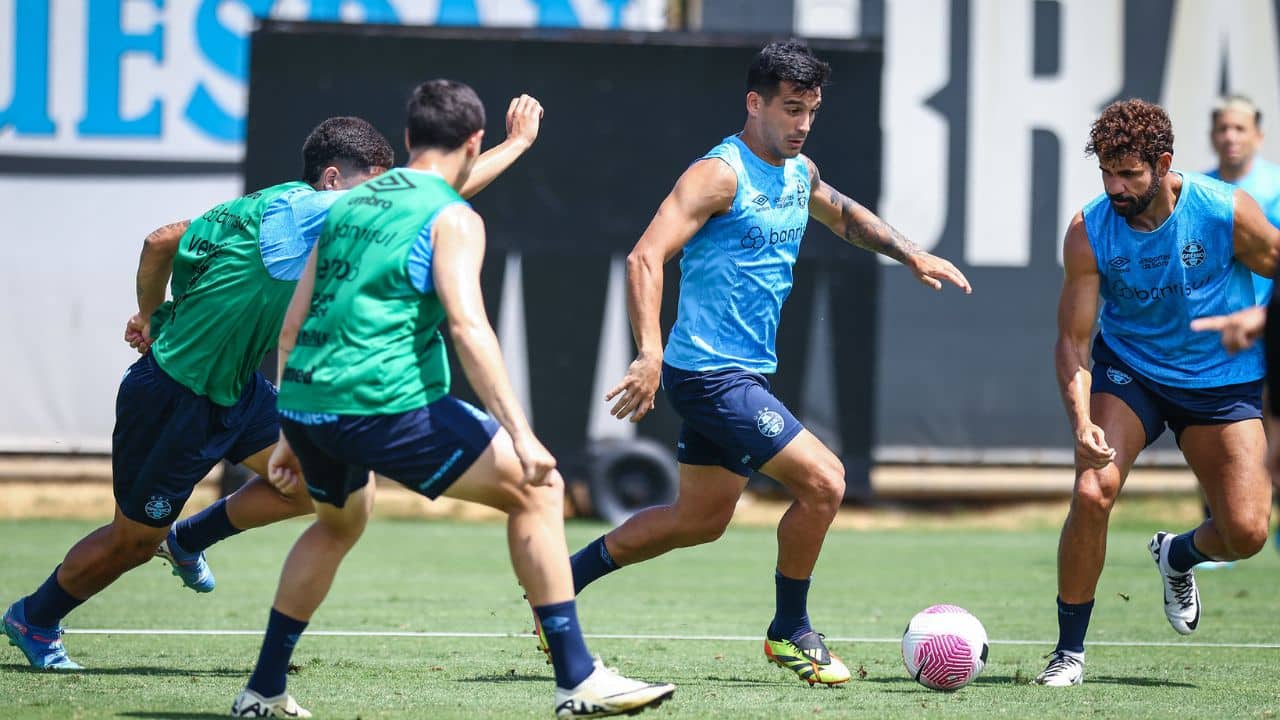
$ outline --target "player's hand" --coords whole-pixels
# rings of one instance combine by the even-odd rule
[[[296,492],[302,480],[302,472],[299,460],[282,433],[268,461],[268,480],[275,489],[284,495],[291,496]]]
[[[962,289],[967,294],[971,294],[972,289],[965,275],[949,261],[926,252],[920,252],[909,256],[904,264],[908,267],[919,281],[935,290],[941,290],[943,279]]]
[[[556,461],[554,457],[532,433],[527,433],[525,437],[513,440],[514,449],[522,466],[523,472],[522,482],[535,486],[544,486],[549,484],[551,479],[551,472],[556,468]]]
[[[642,353],[631,363],[623,380],[605,395],[605,402],[619,398],[609,413],[619,419],[625,419],[629,416],[632,423],[638,422],[654,408],[656,393],[660,384],[661,372],[661,358],[648,356]]]
[[[145,354],[149,349],[152,343],[149,330],[150,320],[142,317],[141,313],[136,313],[127,320],[124,336],[124,340],[141,354]]]
[[[1263,334],[1266,322],[1266,306],[1253,306],[1228,315],[1213,316],[1198,318],[1192,321],[1190,326],[1193,331],[1215,331],[1220,333],[1223,346],[1232,354],[1251,347]]]
[[[519,140],[531,145],[536,139],[540,129],[540,122],[544,111],[538,100],[526,94],[522,95],[511,100],[506,117],[507,138]]]
[[[1107,444],[1104,431],[1101,427],[1091,423],[1085,423],[1076,432],[1076,453],[1078,461],[1085,466],[1094,469],[1100,469],[1114,461],[1116,451]]]

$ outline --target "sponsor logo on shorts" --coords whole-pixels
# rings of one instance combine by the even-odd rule
[[[1106,376],[1114,383],[1118,385],[1125,385],[1131,383],[1133,378],[1126,373],[1118,369],[1109,367],[1106,371]]]
[[[1203,263],[1206,257],[1206,251],[1203,245],[1197,241],[1191,240],[1183,246],[1180,252],[1180,257],[1183,265],[1188,268],[1193,268],[1197,267]]]
[[[154,520],[161,520],[169,516],[173,511],[172,505],[167,499],[157,496],[152,496],[143,508],[148,517]]]
[[[781,415],[775,411],[770,410],[766,408],[756,415],[758,431],[764,436],[772,438],[778,436],[784,428],[785,422]]]

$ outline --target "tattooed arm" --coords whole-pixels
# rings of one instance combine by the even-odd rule
[[[171,272],[173,259],[177,253],[179,241],[189,226],[190,222],[185,220],[166,225],[151,232],[144,241],[136,276],[136,292],[139,312],[128,320],[124,340],[141,353],[145,353],[151,344],[150,329],[150,319],[153,312],[164,302],[166,289]]]
[[[809,212],[812,217],[825,225],[837,235],[854,246],[890,257],[908,267],[921,282],[935,289],[941,289],[943,279],[970,293],[971,288],[965,276],[948,261],[923,251],[901,233],[860,204],[844,195],[821,179],[816,165],[806,157],[810,169],[811,189]]]

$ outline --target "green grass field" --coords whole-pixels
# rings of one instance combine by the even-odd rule
[[[1227,646],[1280,643],[1280,556],[1271,548],[1235,568],[1199,573],[1205,613],[1194,639],[1177,637],[1163,618],[1159,581],[1144,547],[1153,527],[1131,521],[1114,527],[1090,636],[1088,662],[1085,686],[1052,690],[1030,685],[1055,637],[1055,529],[839,531],[828,537],[809,604],[815,625],[857,674],[845,687],[811,689],[763,660],[759,640],[772,614],[773,529],[733,527],[721,541],[620,571],[586,590],[579,602],[587,634],[655,636],[648,639],[595,637],[589,645],[627,675],[678,683],[675,699],[646,718],[875,718],[962,717],[1273,718],[1280,709],[1280,649]],[[306,635],[296,652],[290,691],[320,718],[550,718],[552,674],[528,635],[532,623],[507,561],[501,524],[376,520],[348,560],[309,630],[510,634],[502,637],[349,637]],[[251,670],[283,556],[304,525],[297,521],[235,537],[210,551],[219,587],[206,597],[184,590],[159,560],[138,569],[72,614],[66,643],[72,657],[90,669],[74,676],[31,672],[16,649],[5,647],[0,656],[0,718],[202,718],[223,716]],[[896,639],[912,613],[937,601],[963,605],[982,619],[993,642],[987,671],[973,684],[953,694],[936,693],[914,684],[902,668]],[[5,604],[33,589],[91,522],[33,520],[1,522],[0,599]],[[247,631],[237,635],[79,634],[92,629]],[[576,549],[604,528],[580,521],[569,526],[570,545]]]

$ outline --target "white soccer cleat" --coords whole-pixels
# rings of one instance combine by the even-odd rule
[[[311,718],[313,714],[298,705],[294,698],[286,693],[272,698],[265,698],[246,687],[233,703],[230,714],[233,717],[270,718]]]
[[[576,687],[568,690],[557,687],[555,693],[555,711],[557,718],[596,718],[623,714],[634,715],[647,708],[656,707],[672,696],[676,686],[668,683],[654,684],[628,679],[606,668],[597,658],[594,671]]]
[[[1068,687],[1082,684],[1084,673],[1084,655],[1055,650],[1045,670],[1038,675],[1033,682],[1037,684],[1052,687]]]
[[[1175,631],[1187,636],[1196,630],[1200,616],[1200,599],[1193,571],[1182,573],[1176,571],[1169,567],[1168,562],[1169,547],[1175,535],[1164,531],[1155,533],[1149,544],[1149,550],[1163,581],[1164,587],[1164,606],[1166,617]]]

